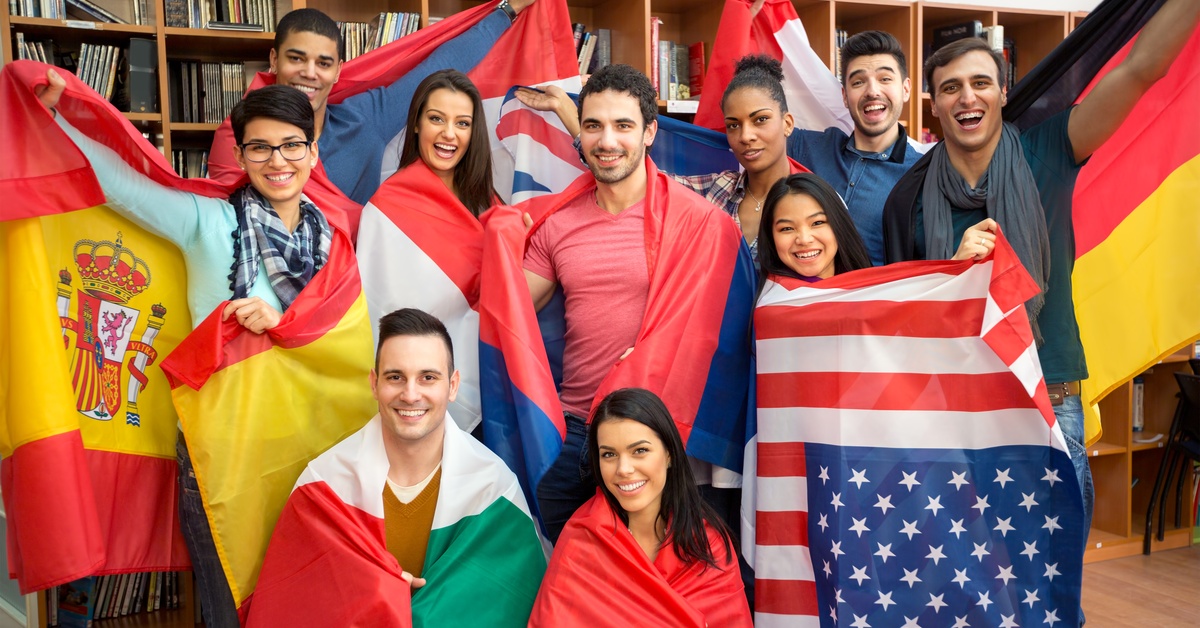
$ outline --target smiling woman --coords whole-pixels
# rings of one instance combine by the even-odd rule
[[[729,530],[712,509],[701,499],[677,428],[662,400],[648,390],[627,387],[607,395],[594,410],[588,436],[588,454],[592,467],[599,470],[598,494],[575,513],[559,537],[529,625],[583,625],[590,622],[606,625],[749,626],[751,622]]]

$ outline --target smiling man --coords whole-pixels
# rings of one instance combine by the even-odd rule
[[[844,103],[849,110],[854,123],[854,131],[849,135],[836,126],[823,131],[797,130],[788,137],[787,154],[830,183],[845,201],[874,265],[884,264],[882,220],[884,202],[897,181],[922,155],[910,145],[905,128],[898,121],[910,96],[910,82],[905,54],[895,36],[881,31],[866,31],[850,37],[842,47],[841,56]]]
[[[929,56],[924,71],[933,96],[931,108],[946,137],[904,176],[886,202],[884,214],[886,253],[889,262],[917,259],[948,259],[956,253],[981,259],[991,253],[997,223],[1043,292],[1027,302],[1044,379],[1075,466],[1083,497],[1085,523],[1090,523],[1093,499],[1092,479],[1083,443],[1084,429],[1078,382],[1089,376],[1072,301],[1071,275],[1075,259],[1072,202],[1075,181],[1083,164],[1119,127],[1147,89],[1164,76],[1200,21],[1200,4],[1192,0],[1168,0],[1146,24],[1127,57],[1107,75],[1076,105],[1023,132],[1003,121],[1001,110],[1007,99],[1003,58],[980,39],[970,38],[949,44]]]
[[[365,426],[311,462],[299,479],[273,535],[255,593],[248,604],[249,625],[273,626],[292,625],[457,625],[465,620],[488,626],[523,625],[527,620],[546,565],[541,540],[515,476],[495,454],[456,426],[446,410],[458,392],[459,372],[455,369],[450,335],[440,320],[418,309],[401,309],[380,318],[376,364],[369,381],[380,412]]]

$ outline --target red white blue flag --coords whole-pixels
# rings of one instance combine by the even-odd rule
[[[815,283],[771,277],[755,312],[758,367],[756,457],[749,461],[743,510],[743,549],[756,571],[756,619],[759,626],[1007,626],[1078,625],[1083,540],[1081,494],[1065,444],[1050,405],[1023,303],[1037,290],[1008,245],[1001,240],[992,257],[980,263],[946,261],[905,263],[850,273]]]

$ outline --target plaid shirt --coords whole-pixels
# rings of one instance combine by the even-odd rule
[[[740,229],[741,225],[738,213],[738,207],[745,196],[746,172],[729,170],[718,173],[686,176],[680,175],[670,175],[673,179],[704,197],[709,202],[731,216]],[[757,260],[757,238],[749,244],[753,259]]]

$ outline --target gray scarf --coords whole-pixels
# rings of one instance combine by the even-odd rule
[[[1003,127],[1002,135],[986,171],[975,188],[971,188],[951,163],[943,143],[935,147],[923,188],[924,231],[927,259],[951,259],[960,244],[954,237],[952,206],[967,209],[986,207],[987,216],[997,221],[1024,266],[1042,291],[1026,302],[1033,333],[1038,346],[1043,342],[1036,320],[1045,301],[1050,271],[1050,253],[1047,227],[1035,180],[1023,152],[1016,127],[1006,122]]]
[[[265,269],[267,277],[285,312],[307,284],[328,259],[331,245],[331,230],[323,214],[310,202],[302,198],[300,203],[301,219],[294,233],[288,230],[268,200],[250,185],[245,185],[231,195],[229,200],[235,211],[239,227],[232,234],[234,241],[234,260],[229,277],[234,300],[248,296],[256,280],[260,263]]]

